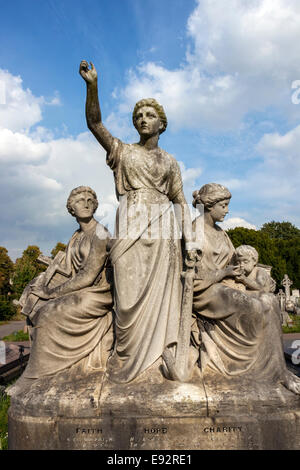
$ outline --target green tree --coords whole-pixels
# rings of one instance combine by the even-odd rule
[[[241,227],[228,230],[227,232],[235,248],[242,244],[247,244],[255,247],[259,254],[259,261],[260,263],[272,266],[272,275],[276,282],[279,289],[283,277],[286,272],[293,282],[293,287],[300,288],[300,236],[298,235],[299,229],[288,222],[281,223],[277,222],[271,222],[264,225],[261,230],[252,230]]]
[[[15,292],[20,296],[28,283],[39,274],[44,271],[45,271],[46,267],[39,263],[37,259],[41,252],[38,246],[33,246],[29,245],[23,253],[22,257],[17,259],[15,263],[14,269],[13,280],[13,287]]]
[[[56,255],[59,251],[65,251],[66,247],[66,245],[64,243],[60,242],[58,242],[55,247],[55,248],[52,249],[51,253],[51,257],[54,259]]]
[[[288,240],[296,237],[300,237],[300,229],[299,229],[291,223],[289,222],[277,222],[273,221],[271,222],[265,223],[262,227],[260,231],[264,233],[270,237],[270,238]]]
[[[4,450],[8,449],[8,411],[10,404],[10,397],[4,393],[0,393],[0,450]]]
[[[29,245],[23,252],[22,257],[22,259],[28,259],[34,266],[38,268],[39,267],[39,263],[37,260],[38,256],[42,253],[41,252],[38,246],[33,245]]]
[[[17,312],[17,309],[10,300],[6,300],[0,299],[0,321],[10,320]]]
[[[296,237],[288,240],[281,240],[283,239],[276,240],[277,247],[281,257],[285,260],[286,264],[286,272],[290,278],[293,282],[293,288],[300,288],[300,237]]]
[[[2,247],[0,247],[0,294],[5,295],[7,295],[11,290],[10,280],[12,276],[13,270],[13,263],[8,254],[8,252],[6,248]]]

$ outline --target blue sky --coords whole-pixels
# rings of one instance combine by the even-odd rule
[[[168,129],[161,137],[160,146],[175,156],[181,165],[186,197],[190,203],[192,191],[208,182],[219,182],[228,186],[233,195],[226,227],[240,225],[259,228],[263,223],[272,220],[288,220],[300,227],[299,190],[300,106],[296,89],[292,89],[293,82],[300,79],[300,62],[298,52],[300,37],[300,3],[295,0],[187,0],[43,0],[17,0],[3,5],[0,35],[0,170],[1,200],[0,245],[6,247],[14,260],[30,244],[37,244],[47,255],[58,241],[67,242],[76,227],[76,221],[66,212],[65,201],[71,189],[82,184],[94,187],[101,201],[96,216],[112,229],[116,205],[112,174],[105,164],[105,154],[87,130],[84,111],[86,86],[77,72],[81,59],[93,60],[99,75],[100,99],[104,121],[113,134],[127,142],[137,141],[137,137],[131,123],[131,112],[136,101],[143,97],[156,97],[165,108],[168,118]]]

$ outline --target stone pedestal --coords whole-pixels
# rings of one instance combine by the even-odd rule
[[[9,449],[92,449],[137,450],[148,449],[152,450],[233,449],[300,449],[300,397],[293,394],[279,384],[268,390],[263,384],[237,383],[202,379],[199,371],[195,371],[192,381],[187,384],[168,381],[161,376],[158,363],[132,383],[123,385],[110,383],[104,373],[95,372],[85,377],[64,373],[49,380],[41,380],[33,384],[25,393],[13,395],[9,412]]]

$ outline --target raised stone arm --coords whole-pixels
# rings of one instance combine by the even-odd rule
[[[197,285],[198,289],[202,290],[206,289],[211,286],[220,282],[226,278],[234,278],[236,279],[241,276],[241,270],[239,266],[229,265],[222,269],[218,269],[214,271],[209,271],[203,270],[201,263],[201,258],[196,265],[196,272],[195,277],[198,281]]]
[[[91,67],[89,70],[88,61],[84,60],[80,62],[79,73],[85,81],[87,86],[86,107],[86,115],[87,125],[90,130],[104,149],[108,152],[110,152],[113,140],[113,137],[103,124],[102,121],[101,113],[98,95],[97,72],[92,62],[90,63]]]

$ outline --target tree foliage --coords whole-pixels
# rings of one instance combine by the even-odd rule
[[[281,287],[281,282],[286,272],[293,282],[293,288],[300,288],[300,230],[289,222],[277,222],[273,221],[264,224],[260,230],[255,230],[239,227],[227,231],[235,248],[236,247],[243,244],[247,244],[255,247],[259,254],[259,261],[260,263],[272,266],[272,275],[277,284],[277,288]],[[7,294],[12,294],[11,299],[15,296],[20,296],[28,283],[35,277],[47,268],[36,260],[41,252],[38,246],[30,245],[24,251],[21,258],[18,258],[14,264],[11,260],[5,247],[0,247],[0,294],[2,297],[0,308],[0,316],[2,319],[10,317],[15,313],[15,308],[7,297]],[[54,258],[58,252],[66,250],[66,245],[60,242],[58,242],[51,252],[52,258]]]
[[[64,243],[60,242],[59,241],[53,249],[52,249],[51,253],[51,257],[54,259],[58,252],[61,251],[65,251],[66,247],[66,245]]]
[[[282,239],[276,241],[277,247],[280,254],[281,258],[285,260],[286,264],[286,272],[290,278],[293,282],[293,288],[300,288],[300,237],[297,237],[286,240]]]
[[[0,247],[0,295],[4,295],[8,294],[11,290],[10,280],[12,275],[14,266],[12,261],[9,256],[8,253],[7,249],[3,247]]]
[[[273,221],[271,222],[265,223],[262,227],[260,231],[268,236],[273,239],[277,239],[288,240],[296,237],[300,237],[300,229],[299,229],[295,226],[289,222],[277,222]]]
[[[10,320],[17,312],[17,308],[15,307],[10,299],[4,299],[0,298],[0,321]]]
[[[8,448],[8,411],[10,404],[10,398],[7,394],[3,393],[0,393],[0,450],[7,450]]]
[[[38,246],[30,245],[23,253],[22,257],[17,259],[15,263],[14,269],[13,280],[13,289],[16,294],[21,295],[24,289],[29,282],[39,274],[47,269],[42,264],[37,261],[37,259],[41,252]]]

